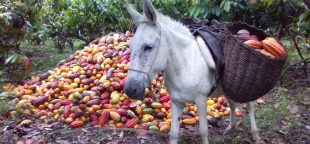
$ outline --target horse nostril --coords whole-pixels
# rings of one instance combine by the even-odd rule
[[[132,94],[136,94],[137,90],[135,87],[132,92]]]
[[[131,96],[135,94],[136,94],[137,90],[136,88],[133,88],[128,91],[128,95]]]
[[[130,97],[136,94],[137,92],[137,88],[132,88],[128,87],[130,88],[125,89],[125,93]]]

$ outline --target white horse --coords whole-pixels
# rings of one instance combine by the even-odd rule
[[[170,134],[170,144],[177,144],[179,128],[179,118],[185,102],[192,102],[197,105],[199,118],[199,130],[204,144],[208,144],[208,129],[206,113],[207,108],[206,105],[207,98],[212,86],[215,82],[215,64],[210,52],[201,37],[194,37],[187,27],[180,23],[162,14],[155,9],[149,0],[144,0],[144,15],[140,14],[129,5],[125,6],[137,27],[137,29],[134,36],[129,44],[131,49],[131,60],[124,89],[124,91],[130,98],[139,99],[144,99],[145,88],[150,85],[152,78],[158,73],[163,71],[166,87],[171,97],[171,110],[172,118]],[[254,140],[259,140],[258,130],[256,124],[254,114],[254,106],[252,102],[247,103],[251,124],[251,132]],[[227,98],[231,109],[230,124],[228,128],[226,128],[225,133],[233,130],[236,126],[235,103],[231,100]],[[211,96],[216,96],[224,94],[220,86]],[[199,51],[200,47],[202,47],[203,52]]]

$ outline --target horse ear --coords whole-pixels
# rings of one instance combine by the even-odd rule
[[[144,11],[145,15],[150,22],[154,24],[156,23],[156,14],[155,9],[152,4],[150,0],[144,0]]]
[[[135,24],[136,26],[140,20],[142,16],[142,15],[133,8],[130,4],[126,4],[126,8],[133,21]]]

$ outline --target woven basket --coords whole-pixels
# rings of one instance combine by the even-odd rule
[[[225,30],[226,32],[226,38],[225,42],[223,46],[224,60],[224,71],[222,77],[222,83],[223,89],[226,95],[233,100],[237,102],[243,102],[241,103],[252,101],[262,96],[272,89],[275,85],[280,75],[287,56],[283,58],[277,58],[273,59],[266,56],[258,52],[244,44],[237,38],[233,34],[242,29],[247,29],[250,33],[256,35],[261,41],[268,36],[265,32],[252,26],[240,22],[236,22],[228,25]],[[220,36],[221,38],[224,36]]]

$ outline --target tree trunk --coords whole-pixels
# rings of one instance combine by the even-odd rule
[[[291,46],[296,48],[294,49],[296,49],[299,56],[300,56],[301,60],[304,60],[304,58],[301,53],[301,51],[299,47],[297,41],[296,43],[296,38],[294,37],[290,37],[293,43],[293,46]],[[307,76],[307,62],[305,61],[303,62],[304,66],[304,71]]]
[[[310,6],[310,0],[303,0],[303,1],[309,10]]]
[[[64,42],[61,40],[54,40],[57,42],[55,44],[57,48],[59,53],[63,53],[64,51]]]
[[[296,49],[299,56],[300,56],[301,60],[304,60],[304,58],[301,53],[301,51],[298,44],[296,40],[296,36],[291,34],[289,30],[286,28],[285,29],[285,30],[289,37],[291,42],[291,46]],[[304,66],[304,71],[307,76],[307,62],[305,61],[303,62]]]
[[[71,50],[73,53],[74,49],[74,40],[71,39],[67,41],[70,47],[71,47]]]

